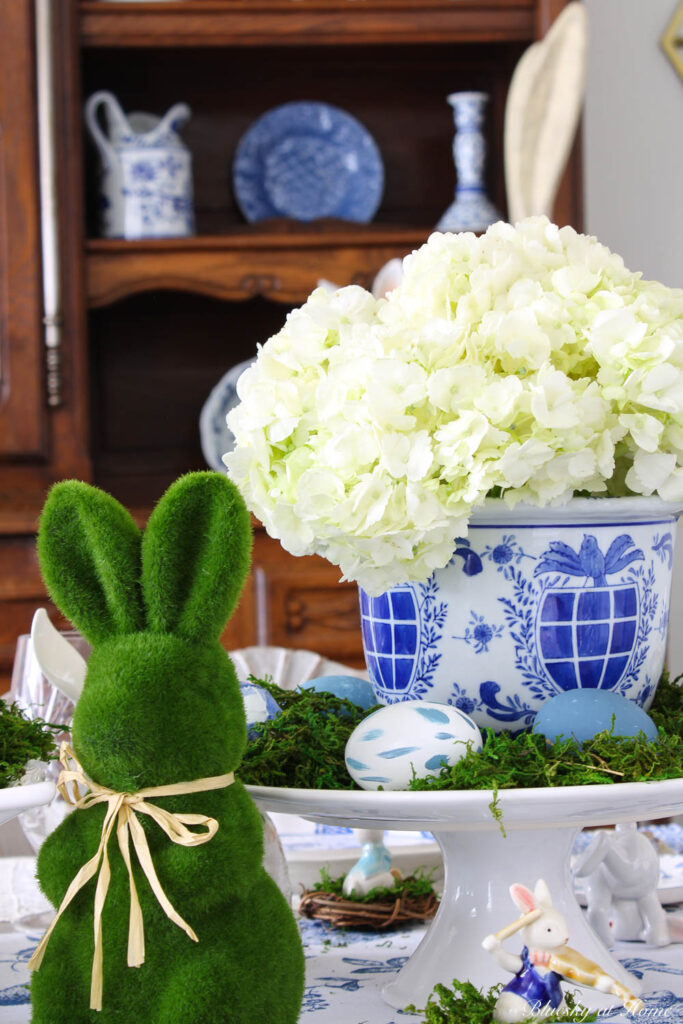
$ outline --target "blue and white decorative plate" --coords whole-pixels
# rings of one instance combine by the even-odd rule
[[[239,403],[236,386],[240,375],[253,363],[251,359],[242,362],[231,368],[211,391],[201,410],[199,424],[202,453],[208,465],[217,472],[225,473],[225,466],[221,457],[234,448],[234,437],[227,425],[226,418],[231,409]]]
[[[352,115],[334,106],[319,102],[299,101],[284,104],[268,111],[255,121],[240,140],[233,163],[233,183],[236,200],[246,219],[251,222],[273,217],[287,217],[306,222],[328,217],[367,223],[374,216],[382,197],[384,182],[384,168],[379,150],[372,136]]]

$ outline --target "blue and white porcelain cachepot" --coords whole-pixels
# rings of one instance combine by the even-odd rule
[[[177,103],[161,119],[147,113],[136,113],[126,116],[112,92],[98,91],[87,100],[85,112],[87,126],[98,148],[101,160],[100,193],[100,227],[103,237],[133,239],[189,236],[194,233],[192,166],[191,154],[180,138],[179,130],[189,119],[191,111],[185,103]],[[102,129],[98,120],[98,111],[104,109],[107,125],[107,135]]]
[[[490,501],[473,515],[467,539],[457,539],[451,562],[423,584],[405,583],[374,599],[360,591],[361,623],[367,667],[379,702],[385,703],[422,698],[455,705],[483,727],[518,730],[529,726],[541,704],[556,694],[575,688],[599,688],[614,691],[648,708],[664,666],[676,520],[683,508],[653,498],[631,497],[615,499],[576,498],[560,508],[507,508],[502,501]]]

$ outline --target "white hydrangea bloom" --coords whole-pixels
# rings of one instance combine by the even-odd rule
[[[250,507],[286,549],[297,554],[321,553],[375,595],[404,580],[423,580],[451,559],[454,536],[465,536],[471,512],[491,493],[502,495],[510,507],[522,501],[537,505],[567,501],[574,492],[609,495],[657,493],[667,500],[683,500],[683,292],[642,280],[595,239],[535,216],[515,226],[497,223],[482,236],[438,234],[404,260],[403,283],[381,301],[356,285],[330,292],[317,288],[301,308],[290,313],[282,330],[260,348],[257,362],[239,379],[240,404],[228,417],[237,445],[224,461]]]

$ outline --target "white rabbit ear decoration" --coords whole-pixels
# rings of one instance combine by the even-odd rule
[[[522,884],[516,883],[510,886],[510,894],[514,903],[526,914],[538,908],[549,908],[553,906],[552,897],[546,882],[542,879],[538,879],[532,892]]]
[[[510,886],[510,894],[515,905],[526,914],[536,909],[536,902],[535,895],[527,888],[520,884],[516,883]]]
[[[552,907],[553,905],[552,897],[546,882],[542,879],[538,879],[534,889],[534,895],[536,903],[540,906]]]
[[[48,681],[70,700],[77,703],[82,691],[88,664],[81,655],[59,632],[49,618],[45,609],[41,608],[35,612],[31,629],[31,641],[37,662],[41,671]]]

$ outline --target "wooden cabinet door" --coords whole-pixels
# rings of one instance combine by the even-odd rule
[[[38,168],[33,0],[0,0],[0,459],[36,459],[45,455],[46,435],[46,409],[43,396],[42,314]]]
[[[257,622],[256,643],[309,650],[352,667],[364,667],[357,584],[340,581],[340,569],[316,556],[294,557],[283,549],[278,541],[268,536],[263,529],[256,529],[254,541],[252,581]]]

